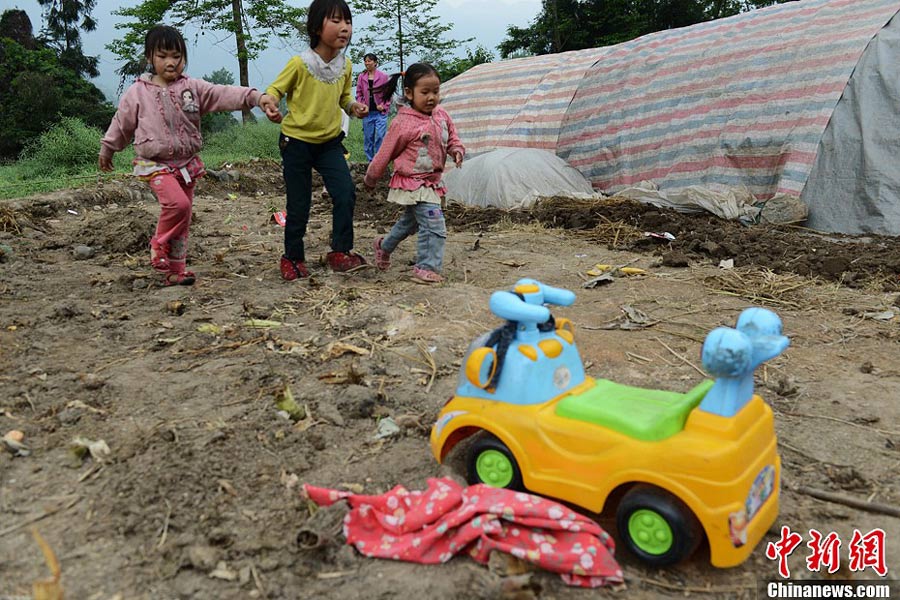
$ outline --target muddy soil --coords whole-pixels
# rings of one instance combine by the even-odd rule
[[[717,325],[733,325],[739,311],[754,302],[772,307],[782,316],[792,347],[757,373],[757,388],[774,408],[784,469],[781,515],[766,540],[775,540],[781,524],[801,533],[836,531],[841,538],[842,578],[873,578],[874,573],[847,571],[850,534],[883,528],[889,573],[900,567],[900,528],[897,518],[811,497],[808,487],[892,508],[900,503],[900,367],[897,360],[900,337],[900,251],[894,238],[829,236],[795,227],[750,227],[632,204],[604,203],[591,206],[550,198],[528,214],[449,207],[444,284],[430,287],[412,282],[413,239],[399,247],[391,270],[332,274],[320,260],[328,249],[330,206],[318,193],[307,239],[312,278],[286,284],[277,271],[284,231],[269,217],[284,205],[280,176],[272,164],[247,165],[238,183],[200,182],[189,254],[198,279],[196,286],[160,288],[147,266],[147,244],[159,212],[154,199],[138,184],[123,182],[4,203],[0,208],[0,431],[22,430],[29,456],[0,452],[0,596],[29,593],[31,583],[47,576],[47,566],[29,531],[35,525],[59,557],[67,598],[102,600],[180,598],[506,598],[667,597],[754,598],[757,582],[778,577],[761,544],[745,564],[730,570],[712,569],[702,551],[688,563],[665,570],[650,569],[620,551],[628,591],[584,591],[566,587],[557,576],[535,570],[525,585],[460,556],[444,566],[425,566],[364,558],[333,535],[334,515],[314,512],[298,492],[301,482],[380,494],[396,485],[422,490],[430,476],[462,476],[457,456],[441,467],[429,453],[428,430],[441,405],[452,395],[462,353],[476,336],[501,324],[487,309],[489,294],[527,276],[578,292],[576,304],[554,312],[573,321],[588,374],[635,385],[685,391],[700,381],[699,350],[704,334]],[[380,189],[357,199],[357,248],[371,260],[371,241],[388,229],[397,214]],[[642,267],[647,273],[586,289],[587,272],[597,263]],[[308,415],[296,424],[280,415],[274,402],[287,386]],[[794,578],[808,579],[805,544],[789,560]],[[377,440],[378,422],[386,416],[401,424],[400,434]],[[310,551],[300,533],[309,525],[326,533],[322,544]],[[648,315],[644,327],[623,327],[626,306]],[[74,439],[106,442],[87,455],[72,452]],[[676,241],[662,244],[642,235],[646,231],[672,233]],[[719,269],[721,260],[734,259],[734,269]],[[263,318],[279,325],[258,328]]]

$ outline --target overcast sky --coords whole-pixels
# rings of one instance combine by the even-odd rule
[[[496,47],[505,37],[508,25],[527,26],[540,10],[542,0],[439,0],[435,14],[445,21],[453,22],[454,28],[447,36],[454,39],[476,38],[472,45],[479,43],[492,50],[499,60]],[[120,7],[137,5],[139,0],[98,0],[92,16],[98,21],[98,29],[89,33],[81,32],[85,54],[99,57],[100,76],[93,82],[115,103],[118,80],[115,70],[121,65],[104,45],[123,34],[113,26],[121,19],[111,14]],[[183,30],[188,47],[189,59],[187,74],[198,78],[223,67],[232,72],[237,82],[237,61],[233,54],[234,39],[212,32],[200,36],[196,30]],[[250,85],[263,88],[274,79],[289,57],[302,47],[299,42],[288,48],[279,40],[272,42],[271,47],[250,65]],[[28,13],[36,34],[42,28],[41,8],[36,0],[11,0],[7,7],[23,9]],[[358,30],[370,23],[365,15],[355,15],[354,26]],[[362,65],[354,65],[355,73],[362,69]],[[287,0],[292,4],[301,5],[295,0]]]

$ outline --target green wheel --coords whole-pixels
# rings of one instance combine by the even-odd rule
[[[520,471],[514,456],[502,441],[486,432],[481,432],[472,443],[467,456],[467,478],[470,484],[476,484],[483,483],[494,487],[518,490],[524,490]]]
[[[662,555],[670,551],[674,543],[674,536],[672,530],[662,515],[651,510],[645,509],[639,509],[631,514],[628,520],[628,536],[641,551],[653,555]]]
[[[617,526],[620,536],[630,551],[643,561],[653,566],[660,567],[668,566],[685,560],[695,551],[703,536],[702,527],[690,509],[675,497],[660,489],[649,486],[641,485],[633,488],[626,493],[619,505],[616,516]]]

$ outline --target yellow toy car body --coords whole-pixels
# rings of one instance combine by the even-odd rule
[[[620,536],[631,550],[648,563],[663,566],[688,558],[704,538],[708,541],[712,565],[719,567],[737,566],[747,558],[777,517],[780,474],[772,409],[752,390],[752,367],[750,371],[750,396],[723,409],[712,397],[735,390],[737,395],[746,395],[746,364],[729,345],[725,367],[719,367],[720,381],[706,380],[685,394],[627,386],[586,376],[568,352],[574,350],[574,336],[569,322],[557,323],[529,339],[519,319],[517,337],[509,342],[505,360],[510,361],[498,381],[494,376],[499,364],[495,348],[479,337],[464,360],[457,394],[443,407],[431,432],[432,454],[441,463],[458,442],[478,433],[468,455],[469,482],[521,489],[567,501],[599,514],[611,498],[618,500],[616,519]],[[545,378],[550,374],[562,392],[543,401],[528,396],[540,385],[529,380],[533,371]],[[541,286],[541,305],[558,290],[527,279],[516,287],[524,301],[533,285]],[[720,344],[736,330],[711,334],[704,346],[704,365],[711,339]],[[718,346],[710,348],[710,356],[723,350]],[[491,309],[502,314],[492,299]],[[779,341],[780,352],[788,343]]]

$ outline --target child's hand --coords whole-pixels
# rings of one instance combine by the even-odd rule
[[[384,106],[380,104],[377,104],[376,107],[377,111],[382,112],[384,111]]]
[[[464,153],[459,150],[454,150],[451,154],[453,157],[457,168],[461,168],[464,158]]]
[[[267,94],[262,94],[259,99],[258,106],[262,109],[269,120],[275,123],[280,123],[282,120],[282,115],[278,109],[278,105],[274,98]]]
[[[101,171],[110,172],[114,170],[113,162],[111,157],[108,157],[101,155],[98,160],[98,164]]]
[[[369,110],[367,105],[358,102],[354,102],[351,108],[353,115],[358,118],[362,118],[368,115]]]

